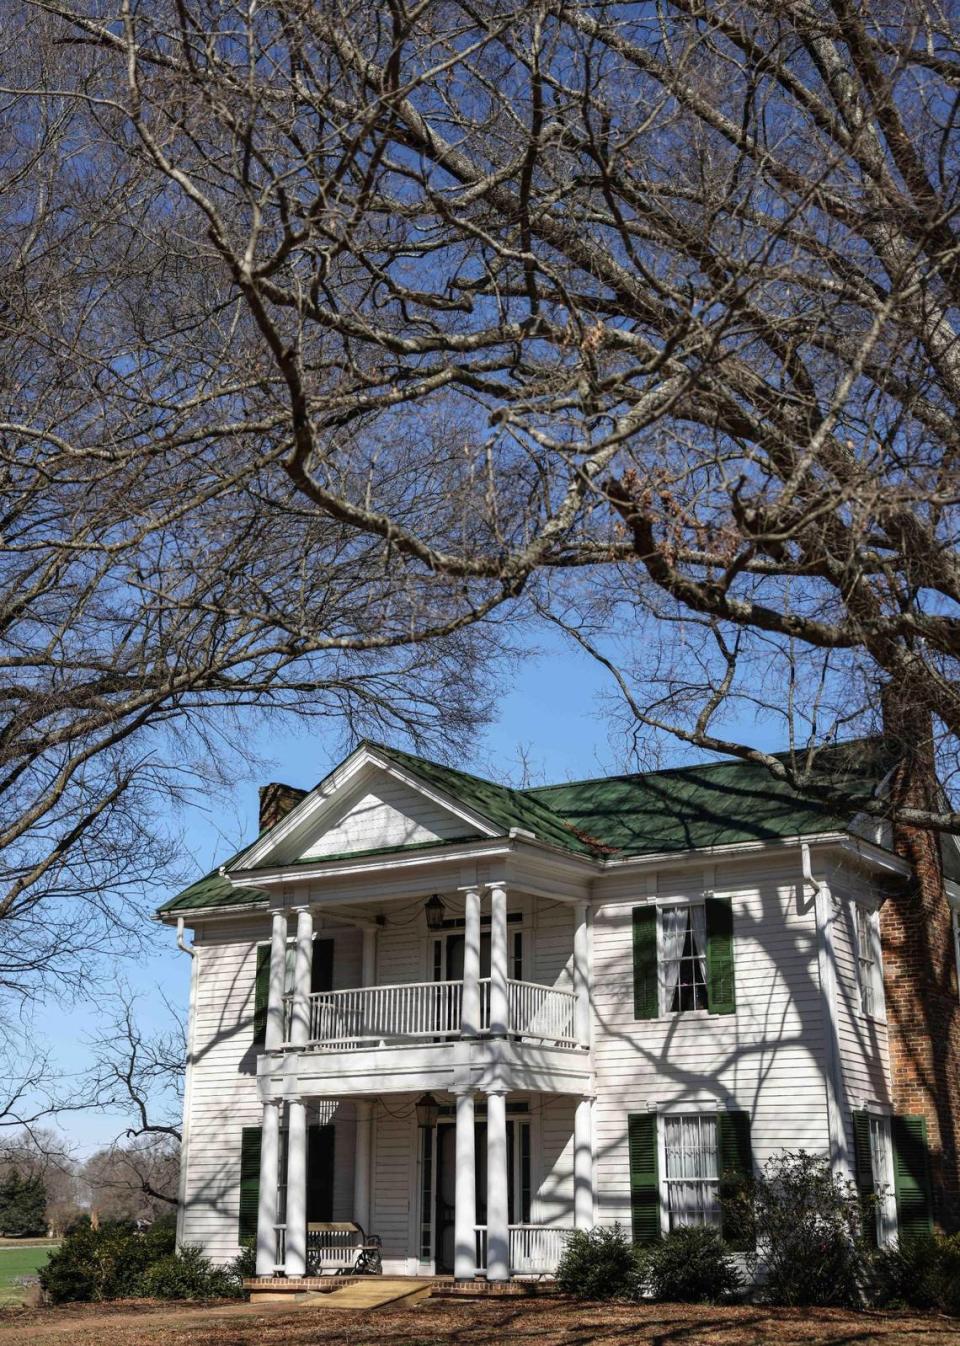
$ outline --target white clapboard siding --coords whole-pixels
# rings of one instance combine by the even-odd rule
[[[454,839],[471,834],[476,830],[462,818],[440,807],[423,795],[381,772],[372,784],[368,781],[362,790],[353,792],[333,815],[324,819],[322,829],[301,851],[301,859],[318,858],[328,855]]]
[[[865,1102],[887,1104],[890,1100],[888,1041],[883,1005],[878,1006],[880,1013],[873,1017],[864,1017],[861,1007],[858,974],[855,917],[855,904],[858,899],[874,900],[876,895],[868,879],[851,869],[833,871],[830,877],[830,891],[835,900],[833,930],[837,993],[837,1032],[843,1091],[841,1102],[847,1134],[848,1146],[852,1147],[852,1112]]]
[[[414,1107],[414,1095],[391,1097],[389,1112],[381,1103],[375,1106],[373,1132],[374,1177],[371,1210],[371,1227],[382,1238],[384,1270],[387,1274],[401,1274],[411,1269],[408,1260],[415,1254],[416,1234],[412,1224],[415,1216],[418,1135]]]
[[[571,904],[551,902],[542,898],[537,900],[534,912],[534,927],[530,941],[532,948],[527,952],[526,962],[529,969],[526,979],[565,989],[572,989],[572,961],[574,926],[574,909]]]
[[[239,1170],[242,1128],[261,1125],[261,1110],[256,1087],[257,1052],[253,1043],[253,1017],[256,946],[269,938],[269,922],[262,916],[257,922],[233,923],[198,932],[195,941],[198,958],[190,1116],[186,1120],[186,1190],[180,1237],[186,1243],[200,1244],[215,1261],[230,1260],[238,1251]],[[353,1109],[343,1105],[330,1118],[336,1126],[335,1218],[352,1218],[353,1152]],[[354,929],[320,930],[319,936],[337,941],[333,965],[335,987],[356,984],[360,966],[360,934]]]
[[[572,1226],[573,1192],[573,1132],[575,1101],[568,1096],[531,1096],[529,1106],[539,1113],[533,1117],[531,1141],[533,1189],[531,1207],[531,1223],[567,1227]],[[539,1148],[537,1141],[539,1120]]]
[[[748,867],[719,867],[712,883],[716,895],[732,899],[737,1012],[733,1015],[686,1015],[639,1021],[634,1018],[632,964],[632,899],[605,900],[598,882],[593,925],[593,985],[596,1082],[595,1129],[600,1220],[630,1224],[626,1117],[629,1113],[678,1107],[743,1109],[751,1114],[753,1151],[758,1163],[784,1148],[828,1149],[824,1073],[824,1022],[820,994],[814,913],[800,894],[797,869],[757,861]],[[660,875],[657,896],[699,896],[705,884],[701,873],[684,876]]]

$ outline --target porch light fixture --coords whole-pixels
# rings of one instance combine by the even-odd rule
[[[427,928],[434,931],[442,929],[446,910],[443,900],[439,894],[435,893],[424,903],[424,911]]]
[[[426,1093],[416,1101],[415,1108],[418,1126],[422,1129],[431,1129],[437,1122],[439,1115],[439,1104],[431,1093]]]

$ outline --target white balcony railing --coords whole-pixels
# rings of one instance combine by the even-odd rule
[[[567,1239],[573,1231],[569,1229],[528,1224],[509,1225],[509,1259],[511,1275],[551,1275],[555,1273]],[[478,1271],[486,1270],[487,1234],[486,1226],[475,1226],[477,1266]]]
[[[376,986],[318,993],[309,996],[308,1046],[340,1050],[423,1039],[432,1040],[457,1037],[461,1029],[462,980]],[[532,982],[508,980],[508,1035],[564,1046],[575,1046],[575,994],[569,991]],[[490,1029],[490,980],[481,980],[481,1033]],[[284,1042],[289,1046],[293,996],[284,997]]]
[[[533,1038],[562,1045],[575,1045],[575,993],[529,981],[509,980],[508,985],[508,1023],[510,1033],[526,1038]]]

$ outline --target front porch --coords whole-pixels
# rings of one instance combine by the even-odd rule
[[[571,1231],[594,1224],[592,1099],[550,1095],[508,1096],[505,1091],[468,1091],[442,1096],[390,1095],[388,1099],[276,1101],[265,1110],[276,1124],[276,1139],[264,1128],[257,1230],[257,1278],[279,1278],[291,1288],[312,1289],[304,1281],[349,1275],[361,1244],[373,1235],[381,1244],[383,1275],[421,1278],[452,1277],[459,1283],[552,1277]],[[298,1149],[301,1117],[309,1142]],[[267,1168],[276,1176],[273,1184],[267,1182]]]

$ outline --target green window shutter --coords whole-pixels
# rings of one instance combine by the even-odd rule
[[[661,1236],[656,1115],[651,1113],[628,1115],[628,1140],[632,1226],[633,1242],[639,1244],[652,1243]]]
[[[894,1116],[891,1120],[895,1191],[899,1240],[903,1241],[932,1232],[932,1207],[926,1123],[924,1118],[913,1116]]]
[[[265,1041],[266,1031],[271,949],[269,945],[258,945],[256,953],[256,965],[254,999],[254,1033],[253,1040],[255,1044],[261,1044]]]
[[[239,1219],[238,1240],[241,1245],[250,1245],[256,1242],[260,1176],[261,1127],[246,1127],[242,1129],[241,1145]]]
[[[311,979],[311,993],[315,994],[333,990],[333,967],[334,941],[330,939],[318,939],[313,941],[313,949]]]
[[[864,1237],[871,1246],[876,1247],[878,1243],[877,1231],[876,1186],[873,1171],[870,1130],[870,1117],[866,1111],[854,1111],[853,1116],[854,1148],[854,1166],[855,1180],[860,1198],[862,1226]]]
[[[308,1130],[307,1165],[307,1195],[306,1202],[307,1222],[327,1222],[333,1219],[334,1153],[334,1125],[311,1126]]]
[[[726,1014],[735,1012],[734,948],[732,905],[728,899],[707,898],[705,902],[705,919],[707,938],[707,968],[708,1008],[711,1013]]]
[[[655,905],[634,907],[632,913],[633,945],[634,1017],[638,1019],[657,1018],[659,1011],[657,956],[657,913]]]
[[[741,1251],[751,1250],[756,1243],[752,1217],[746,1197],[745,1186],[753,1179],[753,1169],[750,1116],[746,1111],[730,1111],[717,1113],[719,1189],[723,1239],[731,1249]]]

